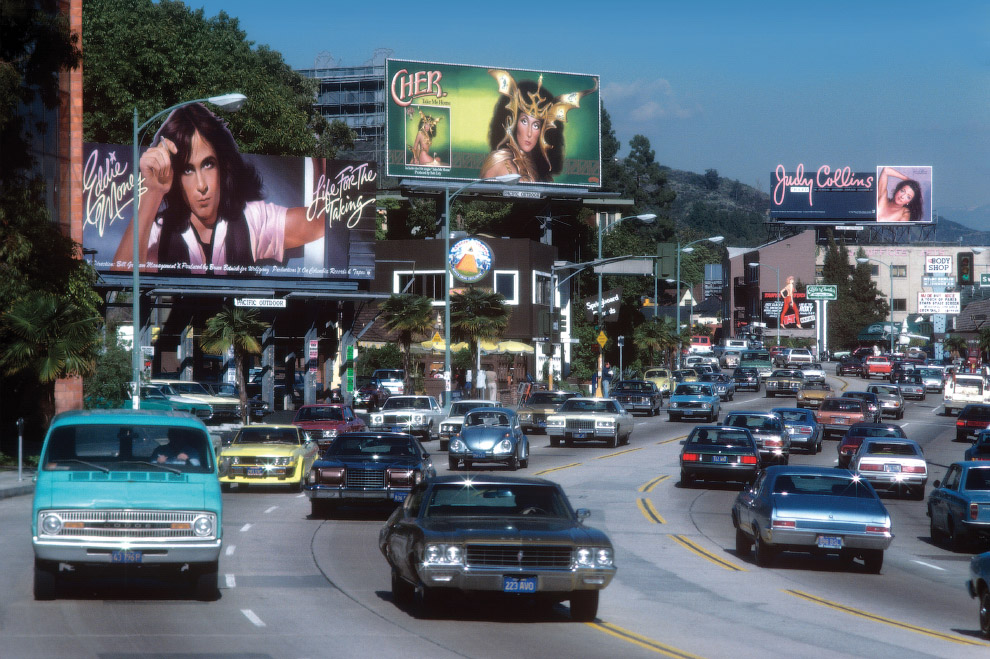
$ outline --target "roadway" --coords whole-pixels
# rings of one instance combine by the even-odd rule
[[[846,569],[835,559],[785,555],[770,569],[759,569],[749,556],[736,556],[729,512],[739,486],[679,487],[679,442],[694,424],[666,421],[666,415],[638,419],[629,445],[613,449],[593,444],[551,448],[545,435],[533,435],[530,469],[519,471],[560,481],[575,506],[592,509],[588,524],[604,529],[615,543],[618,575],[603,593],[596,623],[570,623],[566,604],[545,612],[510,599],[486,604],[456,601],[436,619],[421,619],[391,601],[388,567],[376,544],[387,509],[350,508],[333,520],[311,519],[309,502],[302,494],[265,489],[224,493],[224,550],[220,566],[221,599],[213,603],[199,602],[173,583],[147,579],[114,582],[81,578],[52,602],[33,602],[31,591],[30,496],[0,500],[0,548],[7,561],[0,580],[0,655],[7,657],[233,656],[240,657],[377,657],[662,656],[685,657],[828,656],[985,657],[990,644],[978,635],[977,603],[965,591],[969,554],[959,554],[931,545],[924,502],[884,498],[893,518],[894,539],[880,575],[868,574],[859,562]],[[901,426],[924,447],[930,465],[929,486],[965,448],[954,440],[954,419],[938,415],[941,396],[930,394],[926,402],[910,402]],[[793,405],[793,398],[767,399],[761,394],[741,392],[725,409],[766,409]],[[820,455],[792,455],[793,464],[835,465],[836,441],[827,439]],[[828,377],[835,388],[863,389],[865,380]],[[439,473],[447,472],[444,455],[434,456]]]

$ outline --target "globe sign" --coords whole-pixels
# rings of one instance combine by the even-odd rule
[[[493,254],[491,248],[485,243],[475,238],[461,239],[452,246],[448,255],[448,263],[455,278],[466,283],[474,283],[484,278],[490,270],[493,262]]]

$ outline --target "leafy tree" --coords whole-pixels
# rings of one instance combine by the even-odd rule
[[[980,328],[977,341],[978,347],[981,353],[984,363],[988,362],[988,355],[990,355],[990,327],[983,327]]]
[[[628,178],[623,181],[622,194],[633,197],[636,207],[646,212],[652,212],[661,217],[667,217],[672,203],[677,195],[667,184],[667,176],[655,160],[655,152],[651,147],[648,138],[642,135],[635,135],[629,143],[630,151],[624,162]]]
[[[397,344],[388,343],[381,347],[361,348],[357,362],[357,376],[370,376],[376,369],[390,369],[403,368],[403,355]]]
[[[405,374],[405,385],[409,391],[412,385],[411,354],[411,345],[414,335],[426,333],[432,326],[433,318],[432,301],[429,297],[411,294],[393,294],[381,304],[380,308],[385,328],[389,331],[398,333],[398,342],[401,347],[403,356],[403,366]]]
[[[86,407],[108,407],[112,408],[123,407],[128,398],[128,384],[132,376],[131,353],[119,341],[116,327],[111,326],[104,331],[102,348],[96,358],[93,374],[84,381],[84,403]]]
[[[511,311],[505,304],[504,297],[500,294],[472,288],[464,292],[451,296],[451,334],[457,341],[468,341],[472,355],[477,355],[478,345],[482,340],[497,341],[507,328]]]
[[[706,189],[713,191],[719,190],[719,175],[717,169],[710,168],[705,171],[704,182]]]
[[[945,338],[943,342],[944,348],[955,358],[965,358],[968,354],[968,343],[966,339],[959,335],[950,335]]]
[[[240,28],[238,20],[221,11],[217,16],[208,19],[202,9],[191,9],[178,0],[87,0],[83,23],[86,36],[86,75],[84,79],[84,129],[86,141],[125,144],[131,143],[133,112],[136,105],[141,121],[170,106],[183,101],[236,91],[249,97],[241,111],[224,116],[244,152],[262,154],[332,157],[339,148],[352,148],[354,133],[342,123],[329,124],[312,104],[319,83],[292,70],[279,53],[263,45],[255,47]]]
[[[200,343],[202,350],[208,354],[223,355],[233,349],[242,423],[248,423],[247,389],[245,379],[245,373],[248,355],[261,354],[261,336],[268,326],[259,320],[257,310],[251,309],[246,310],[234,307],[224,309],[217,314],[207,319]]]
[[[634,335],[634,342],[638,354],[646,353],[646,363],[653,366],[662,363],[670,364],[670,352],[677,346],[678,340],[673,321],[666,317],[659,319],[655,322],[648,322],[640,324],[636,329]]]

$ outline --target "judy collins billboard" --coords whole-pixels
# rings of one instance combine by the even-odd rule
[[[141,272],[160,275],[242,278],[324,279],[371,279],[374,275],[375,186],[378,175],[375,163],[241,154],[225,125],[204,107],[197,104],[175,110],[140,157],[139,266]],[[133,265],[133,169],[131,145],[84,144],[83,197],[84,212],[83,247],[95,250],[93,261],[98,272],[131,272]]]
[[[592,75],[396,60],[386,60],[387,123],[387,176],[473,180],[515,173],[521,174],[520,182],[599,187],[601,182],[599,78]]]
[[[785,222],[844,223],[890,223],[901,222],[917,224],[932,223],[932,166],[878,166],[875,172],[853,172],[850,167],[834,168],[824,165],[814,172],[806,171],[802,163],[792,172],[786,172],[784,165],[779,165],[771,175],[771,194],[770,215],[772,219]]]

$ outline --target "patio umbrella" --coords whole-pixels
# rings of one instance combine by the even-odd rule
[[[511,340],[506,340],[498,343],[496,349],[497,352],[504,354],[532,354],[534,351],[534,347],[519,341]]]

